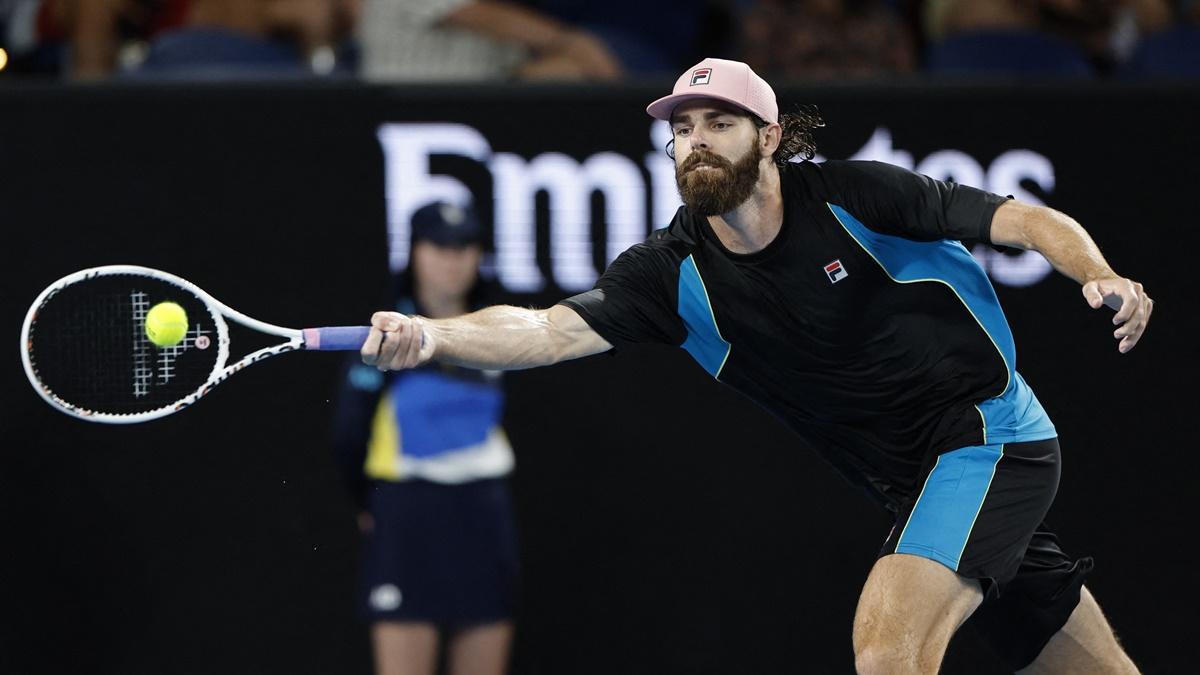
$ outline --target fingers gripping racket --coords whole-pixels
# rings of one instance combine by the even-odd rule
[[[258,321],[228,307],[192,283],[169,273],[144,267],[115,265],[86,269],[63,277],[41,292],[28,311],[21,331],[21,352],[26,374],[37,392],[49,404],[70,415],[93,422],[116,424],[138,423],[160,418],[187,408],[233,374],[254,363],[282,353],[299,350],[344,351],[360,349],[369,332],[369,327],[286,328]],[[147,336],[145,322],[150,308],[166,300],[180,305],[187,314],[187,328],[181,341],[169,347],[157,347]],[[265,335],[282,337],[284,341],[253,351],[230,365],[229,320]]]

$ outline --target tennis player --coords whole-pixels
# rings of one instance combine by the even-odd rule
[[[671,123],[678,186],[684,203],[670,225],[619,256],[592,289],[544,310],[497,306],[445,321],[380,311],[361,354],[364,362],[384,370],[412,368],[432,359],[473,368],[516,369],[547,365],[637,343],[664,343],[684,348],[711,376],[746,394],[782,419],[852,481],[868,489],[897,519],[862,591],[852,629],[859,673],[936,673],[950,638],[968,617],[1011,669],[1025,673],[1137,673],[1084,583],[1093,561],[1069,557],[1042,521],[1056,494],[1060,470],[1057,431],[1017,369],[1014,340],[989,279],[959,240],[1040,251],[1059,272],[1079,282],[1090,307],[1116,306],[1114,335],[1123,354],[1138,344],[1154,307],[1141,285],[1114,272],[1081,226],[1063,213],[869,161],[788,162],[793,156],[813,157],[814,114],[780,115],[773,89],[743,63],[708,58],[682,74],[671,94],[648,105],[648,114]]]

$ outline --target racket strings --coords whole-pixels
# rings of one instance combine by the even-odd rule
[[[207,329],[196,323],[192,323],[182,339],[178,344],[165,347],[154,348],[153,344],[147,338],[144,330],[138,330],[139,343],[137,349],[153,350],[155,366],[150,372],[154,382],[161,386],[169,385],[176,376],[176,365],[182,354],[192,349],[206,349],[215,343],[217,337],[214,330]],[[141,323],[144,327],[144,314]]]
[[[135,398],[141,398],[148,395],[153,375],[153,371],[150,364],[150,354],[152,345],[145,335],[145,331],[138,328],[145,326],[145,318],[151,305],[145,292],[135,290],[130,293],[130,303],[133,341],[132,345],[133,371],[133,394]]]
[[[31,338],[35,348],[32,352],[33,362],[44,384],[50,385],[45,375],[57,386],[51,387],[57,395],[70,394],[76,401],[95,400],[102,394],[119,386],[120,373],[113,368],[104,366],[117,356],[107,343],[90,338],[87,331],[111,331],[119,318],[117,307],[118,296],[108,295],[96,298],[90,317],[77,316],[77,320],[62,321],[58,315],[61,299],[47,312],[44,306]]]
[[[29,355],[37,378],[45,390],[69,405],[96,413],[129,414],[145,412],[171,405],[205,384],[215,367],[218,357],[216,324],[203,302],[187,291],[165,281],[131,275],[111,275],[76,282],[47,297],[31,325]],[[145,335],[145,317],[151,306],[167,300],[180,303],[188,314],[189,328],[180,344],[159,349]]]

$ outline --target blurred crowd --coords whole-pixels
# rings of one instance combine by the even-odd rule
[[[770,80],[843,80],[925,74],[1111,79],[1200,77],[1200,0],[139,0],[0,0],[0,78],[91,80],[110,78],[180,78],[189,79],[355,77],[381,82],[552,80],[591,81],[672,76],[708,55],[743,60]]]

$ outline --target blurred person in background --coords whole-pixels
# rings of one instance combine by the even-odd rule
[[[379,675],[433,675],[441,641],[450,675],[499,675],[506,670],[517,596],[518,568],[515,529],[507,479],[515,459],[500,424],[504,400],[498,373],[437,364],[401,373],[384,373],[356,361],[349,370],[336,407],[335,446],[343,478],[360,512],[360,527],[365,537],[361,607],[369,621]],[[483,307],[485,287],[478,274],[484,232],[472,211],[436,202],[417,210],[412,217],[411,265],[398,277],[395,295],[397,311],[447,318]]]
[[[704,54],[732,55],[738,35],[739,18],[752,0],[657,0],[651,3],[640,0],[608,0],[601,2],[582,0],[533,0],[535,6],[548,15],[596,35],[619,58],[624,71],[633,76],[673,76],[682,68],[703,58]],[[664,39],[664,27],[669,27],[670,39]]]
[[[143,55],[127,64],[130,74],[140,76],[220,78],[229,77],[299,77],[352,71],[352,64],[338,62],[358,17],[362,0],[173,0],[187,4],[183,21],[172,30],[158,33],[148,45]],[[95,43],[102,45],[113,32],[115,7],[132,0],[97,0],[109,6],[107,13],[97,8],[89,29]],[[112,49],[96,47],[97,61]]]
[[[932,43],[959,36],[987,39],[987,35],[1020,34],[1041,35],[1059,40],[1077,50],[1096,73],[1103,75],[1109,74],[1131,55],[1142,35],[1160,30],[1170,22],[1171,11],[1167,0],[926,0],[923,11],[923,23],[927,39]]]
[[[0,44],[16,55],[14,69],[28,73],[92,80],[123,73],[204,77],[328,74],[338,68],[338,56],[351,60],[354,52],[348,43],[362,0],[0,0]],[[343,63],[342,70],[352,70],[352,63]]]
[[[3,63],[0,68],[5,76],[28,76],[55,77],[62,71],[66,56],[67,3],[50,0],[0,0],[0,49],[4,50]]]
[[[70,67],[67,75],[75,79],[87,80],[105,78],[121,68],[121,64],[132,66],[144,59],[146,46],[164,32],[180,29],[188,23],[190,0],[71,0],[72,8],[70,19]]]
[[[143,42],[160,31],[182,24],[188,0],[0,0],[0,44],[14,56],[13,70],[20,73],[53,77],[62,76],[90,79],[109,74],[115,64],[119,45],[126,42]]]
[[[742,20],[741,57],[756,71],[769,77],[799,80],[815,79],[876,77],[913,71],[917,62],[914,41],[907,27],[890,5],[882,0],[757,0]]]
[[[1200,78],[1200,0],[1179,0],[1175,7],[1176,19],[1161,30],[1146,36],[1138,42],[1130,58],[1122,67],[1122,75],[1129,79],[1164,77],[1183,78]]]
[[[358,32],[361,53],[360,74],[368,80],[391,82],[434,81],[563,80],[615,80],[624,73],[619,58],[596,35],[558,20],[536,9],[509,0],[365,0]]]

